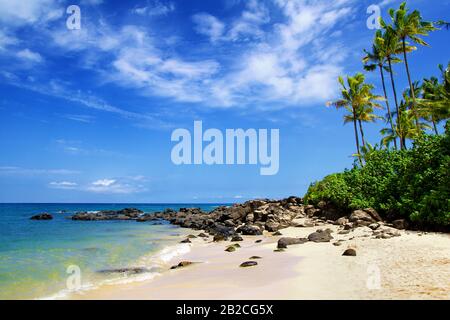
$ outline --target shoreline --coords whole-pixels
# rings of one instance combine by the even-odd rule
[[[168,261],[167,270],[150,280],[125,284],[104,285],[97,289],[70,295],[69,299],[96,300],[130,299],[147,300],[178,300],[191,299],[196,300],[287,299],[291,300],[304,299],[450,299],[450,259],[447,254],[450,250],[450,234],[426,233],[411,231],[400,231],[400,236],[387,239],[376,239],[371,237],[373,231],[367,227],[360,227],[346,234],[339,234],[339,226],[322,222],[319,226],[301,227],[291,227],[279,230],[283,236],[275,236],[268,232],[258,236],[242,236],[243,241],[237,242],[224,241],[212,243],[212,236],[206,241],[201,238],[191,239],[189,252]],[[284,252],[274,252],[278,240],[283,237],[305,237],[319,229],[330,228],[334,239],[330,242],[318,243],[310,242],[289,246]],[[182,261],[191,261],[195,264],[169,271],[171,265],[175,265]],[[239,243],[241,247],[234,252],[223,251],[232,243]],[[258,265],[246,268],[238,267],[244,261],[256,261]],[[357,251],[357,256],[341,256],[348,247]],[[202,231],[185,229],[196,235]],[[261,259],[249,260],[250,256],[260,256]],[[380,288],[377,288],[377,276],[380,280]],[[333,245],[341,240],[341,245]],[[254,242],[262,239],[261,243]]]

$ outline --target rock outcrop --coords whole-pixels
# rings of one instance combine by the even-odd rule
[[[53,216],[51,214],[47,213],[40,213],[42,214],[35,215],[30,218],[32,220],[52,220],[53,218]]]

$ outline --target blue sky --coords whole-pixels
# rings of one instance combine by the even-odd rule
[[[304,194],[310,182],[352,166],[354,149],[352,126],[343,126],[341,113],[325,107],[326,102],[338,96],[337,76],[361,71],[362,49],[370,47],[373,31],[366,27],[367,9],[374,1],[348,0],[247,0],[118,1],[96,0],[66,1],[50,0],[0,1],[0,202],[234,202],[256,197],[276,198]],[[177,128],[192,129],[194,120],[201,120],[205,128],[280,129],[280,170],[276,176],[259,176],[259,166],[175,166],[169,157],[172,149],[171,132]],[[437,64],[447,64],[450,54],[450,31],[442,30],[432,34],[426,40],[432,45],[409,55],[413,79],[438,75]],[[410,0],[409,6],[422,12],[425,19],[434,21],[450,17],[450,1]],[[68,30],[66,7],[74,4],[81,8],[81,30]],[[374,144],[380,140],[378,133],[383,124],[366,125],[368,139]],[[399,91],[407,86],[403,65],[395,66]],[[397,7],[400,1],[380,1],[385,19],[387,7]],[[381,87],[377,74],[367,74],[367,79],[376,85],[378,94]]]

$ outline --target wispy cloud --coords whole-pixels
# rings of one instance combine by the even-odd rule
[[[87,22],[82,29],[69,33],[61,28],[44,32],[55,50],[76,53],[84,67],[101,77],[100,84],[111,84],[133,90],[138,95],[153,97],[164,97],[179,102],[194,103],[198,108],[221,107],[275,106],[279,108],[297,105],[306,105],[331,99],[337,92],[336,77],[343,70],[342,63],[348,53],[340,43],[338,34],[330,31],[351,20],[354,0],[344,0],[331,3],[325,0],[310,1],[298,0],[274,0],[269,11],[268,2],[251,0],[244,3],[241,12],[223,21],[206,12],[194,14],[192,20],[192,28],[212,41],[214,46],[208,45],[201,49],[202,55],[193,55],[180,51],[177,42],[171,44],[152,32],[149,28],[136,25],[116,25],[102,19],[97,23]],[[16,85],[60,98],[94,109],[115,113],[123,117],[144,122],[160,121],[154,115],[129,111],[126,107],[115,106],[93,95],[71,90],[57,79],[38,84],[24,83],[21,78]],[[174,6],[169,2],[153,1],[142,7],[134,7],[135,13],[144,14],[158,13],[163,15],[174,10]],[[233,59],[217,55],[217,48],[232,50]]]
[[[135,7],[132,11],[133,13],[144,16],[164,16],[174,11],[175,9],[175,4],[171,2],[163,3],[157,0],[152,0],[154,1],[147,1],[147,5]]]
[[[13,166],[0,166],[0,174],[15,175],[71,175],[78,174],[81,172],[80,171],[65,169],[43,169],[25,168]]]
[[[94,117],[89,115],[71,114],[64,114],[60,117],[78,122],[87,123],[92,123],[94,119]]]
[[[41,55],[39,53],[35,52],[32,51],[28,49],[25,49],[18,52],[17,53],[17,57],[18,57],[24,60],[34,63],[39,63],[43,61],[43,59]]]
[[[129,194],[143,192],[147,190],[145,186],[141,183],[141,179],[137,180],[130,178],[107,178],[105,179],[100,179],[93,182],[86,186],[84,190],[89,192],[107,194]]]
[[[77,183],[73,182],[66,181],[63,181],[59,182],[50,182],[49,185],[51,188],[58,189],[67,190],[71,190],[75,189],[78,185]]]

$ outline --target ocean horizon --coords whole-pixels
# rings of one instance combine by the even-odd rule
[[[180,236],[190,231],[170,224],[164,221],[139,223],[135,221],[74,221],[69,218],[77,212],[93,212],[103,210],[118,210],[129,207],[137,208],[148,214],[169,209],[174,209],[198,207],[205,211],[210,211],[219,206],[228,204],[162,203],[158,204],[112,203],[0,203],[0,277],[0,299],[54,299],[67,297],[72,291],[68,289],[66,283],[70,273],[69,267],[78,267],[81,272],[81,285],[78,291],[90,290],[104,284],[124,283],[147,280],[159,275],[162,270],[167,268],[166,262],[175,256],[185,253],[190,250],[188,245],[179,244]],[[143,268],[145,272],[137,274],[99,272],[123,268]],[[47,221],[30,220],[31,216],[45,212],[51,214],[54,219]]]

